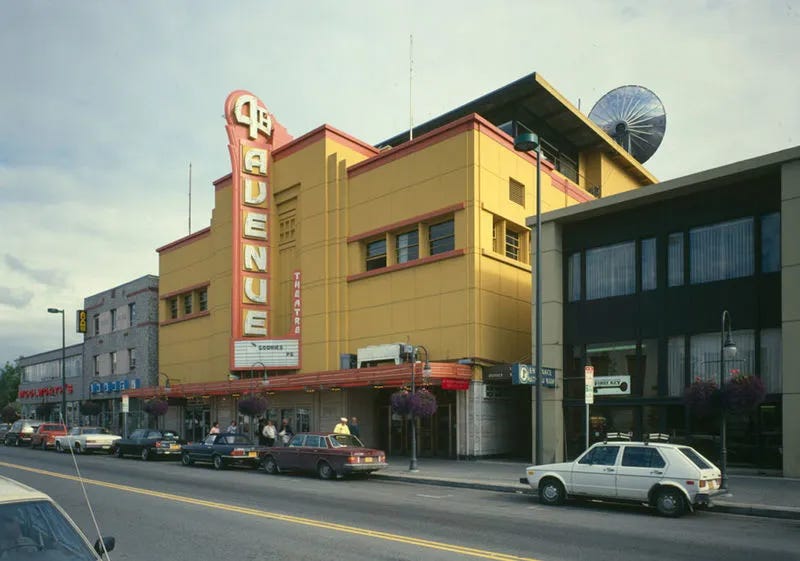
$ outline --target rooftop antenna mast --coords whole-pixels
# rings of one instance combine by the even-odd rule
[[[188,192],[189,200],[189,208],[188,223],[189,235],[192,231],[191,222],[191,207],[192,185],[192,165],[190,161],[189,166],[188,174],[189,184],[189,194]]]
[[[409,132],[409,141],[413,140],[413,92],[412,88],[413,70],[413,34],[410,35],[409,52],[409,117],[410,121]]]

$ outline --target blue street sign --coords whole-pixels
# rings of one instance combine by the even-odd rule
[[[535,366],[527,364],[516,363],[512,365],[512,384],[525,384],[527,385],[536,384],[536,370]],[[556,374],[553,368],[542,367],[542,383],[543,387],[556,388]]]

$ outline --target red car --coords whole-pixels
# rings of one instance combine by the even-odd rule
[[[328,479],[358,473],[366,474],[387,467],[385,452],[381,450],[366,448],[356,436],[343,434],[315,433],[300,433],[293,436],[287,446],[269,448],[261,452],[262,465],[267,473],[276,474],[282,471],[299,471],[316,472],[321,479]]]
[[[65,425],[61,424],[42,423],[38,428],[31,436],[31,449],[40,446],[42,450],[55,446],[55,436],[63,436],[67,434],[67,429]]]

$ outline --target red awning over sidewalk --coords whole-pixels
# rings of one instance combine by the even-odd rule
[[[169,391],[163,386],[148,387],[124,391],[123,395],[138,398],[147,398],[159,395],[174,398],[240,394],[263,391],[297,391],[309,389],[319,391],[335,388],[382,386],[401,386],[411,382],[411,365],[405,364],[296,374],[278,375],[266,378],[260,377],[225,381],[176,384],[170,383]],[[472,378],[471,366],[453,363],[430,363],[431,374],[426,383],[440,385],[442,379],[454,379],[468,381]],[[415,363],[416,383],[423,383],[423,363]]]

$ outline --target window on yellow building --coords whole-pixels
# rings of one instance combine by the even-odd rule
[[[517,232],[506,228],[505,241],[505,253],[506,257],[516,260],[519,260],[520,248],[520,234]]]
[[[513,179],[509,179],[509,200],[520,205],[524,207],[525,205],[525,188],[523,184]]]
[[[430,255],[434,255],[451,251],[455,249],[454,228],[454,219],[429,226]]]
[[[192,314],[193,308],[193,293],[190,293],[183,295],[183,301],[184,315],[188,315]]]
[[[372,270],[385,267],[387,266],[386,242],[385,238],[384,239],[376,240],[367,244],[367,249],[366,270]]]
[[[178,319],[178,301],[177,297],[173,297],[167,301],[170,319]]]
[[[419,234],[417,230],[413,230],[396,236],[396,241],[397,263],[404,263],[413,260],[418,259],[419,255]]]
[[[204,312],[208,310],[208,292],[207,288],[203,288],[198,291],[199,311]]]

